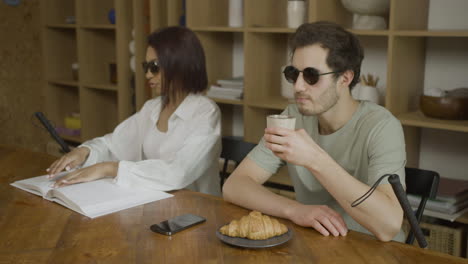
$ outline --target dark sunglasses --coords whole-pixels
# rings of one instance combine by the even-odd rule
[[[145,75],[149,69],[152,74],[157,74],[159,72],[160,68],[156,60],[154,60],[152,61],[146,62],[146,61],[142,63],[142,65]]]
[[[285,77],[288,82],[294,84],[297,80],[300,73],[301,72],[303,73],[303,78],[309,85],[313,85],[317,83],[321,75],[325,75],[329,74],[338,73],[338,71],[324,73],[320,73],[317,69],[310,67],[308,67],[301,71],[294,67],[295,66],[287,66],[283,71]]]

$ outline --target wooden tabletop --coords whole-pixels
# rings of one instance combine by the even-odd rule
[[[0,263],[257,263],[447,263],[467,263],[466,259],[459,258],[395,242],[379,242],[372,237],[361,233],[350,231],[346,237],[324,237],[312,229],[300,227],[287,220],[279,219],[293,231],[293,238],[288,242],[280,246],[264,249],[245,249],[230,246],[221,242],[215,235],[217,228],[231,220],[246,215],[248,211],[216,197],[184,190],[173,192],[174,197],[93,219],[88,218],[59,205],[8,185],[14,181],[44,174],[44,170],[55,158],[51,156],[0,145]],[[191,213],[206,217],[206,222],[171,236],[161,235],[153,232],[148,228],[153,224],[184,213]]]

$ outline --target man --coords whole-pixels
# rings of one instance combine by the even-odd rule
[[[350,91],[359,80],[363,52],[357,37],[337,25],[329,22],[317,22],[300,26],[291,39],[292,57],[292,65],[286,68],[284,73],[287,80],[294,83],[296,105],[289,105],[282,114],[296,117],[296,131],[283,128],[267,128],[263,138],[255,149],[245,158],[228,179],[223,188],[224,198],[228,201],[250,209],[258,210],[267,214],[289,219],[298,225],[312,227],[324,235],[345,236],[349,229],[374,234],[379,240],[386,241],[393,240],[404,241],[404,234],[401,230],[403,212],[387,178],[383,180],[370,197],[357,207],[351,207],[352,202],[368,191],[373,184],[383,175],[397,173],[404,184],[404,167],[406,163],[406,157],[403,131],[400,122],[384,108],[370,102],[353,100]],[[296,201],[274,194],[261,185],[282,166],[286,164],[296,193]]]

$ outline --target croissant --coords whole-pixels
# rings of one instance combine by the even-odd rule
[[[264,215],[257,211],[251,211],[248,216],[244,216],[239,220],[233,220],[228,224],[220,228],[219,232],[224,235],[235,237],[239,237],[246,238],[254,240],[262,240],[270,238],[284,234],[288,231],[287,227],[283,224],[279,223],[277,219]]]

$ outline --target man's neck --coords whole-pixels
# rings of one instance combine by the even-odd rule
[[[341,128],[351,119],[353,115],[359,107],[359,102],[354,99],[350,96],[345,96],[339,99],[337,103],[330,109],[326,112],[318,116],[319,133],[323,135],[327,135],[331,134],[335,132]]]

